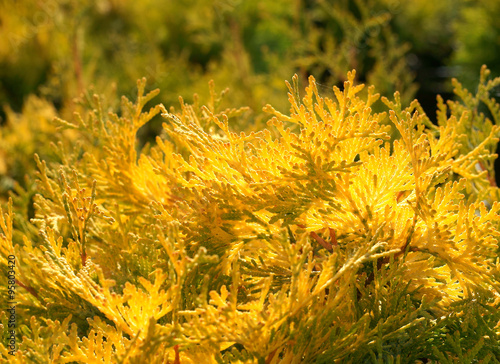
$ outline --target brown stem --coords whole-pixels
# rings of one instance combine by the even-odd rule
[[[86,264],[87,256],[85,249],[83,249],[81,255],[82,266],[83,268]]]
[[[490,172],[486,169],[481,161],[478,162],[480,167],[483,171],[487,171],[487,178],[490,184],[490,186],[495,187],[497,187],[497,184],[495,178],[488,173]]]
[[[265,364],[270,364],[278,349],[277,347],[276,349],[271,352],[268,356],[265,361]]]
[[[336,233],[334,229],[330,228],[328,228],[330,233],[330,236],[334,246],[337,246],[338,244],[336,236]]]
[[[315,232],[311,232],[310,235],[321,245],[330,252],[333,251],[333,246],[322,238]]]
[[[178,347],[179,349],[179,345],[175,345],[174,348],[175,353],[175,357],[174,364],[180,364],[180,359],[179,352]]]
[[[24,284],[20,281],[16,279],[15,281],[17,285],[18,285],[23,288],[31,294],[36,298],[39,300],[40,300],[38,295],[36,291],[33,287],[28,286]]]
[[[333,246],[322,238],[315,232],[310,232],[311,237],[312,237],[321,245],[330,252],[333,251]],[[337,245],[336,237],[335,233],[332,238],[334,239],[334,245]],[[301,224],[297,224],[297,226],[304,229],[306,228],[305,225]],[[333,229],[330,229],[330,233],[331,231]]]

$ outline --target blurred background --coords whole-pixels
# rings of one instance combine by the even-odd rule
[[[148,0],[0,0],[0,197],[18,184],[27,188],[30,184],[24,177],[34,167],[33,153],[38,152],[43,159],[56,158],[48,146],[56,130],[50,120],[55,116],[70,120],[86,97],[95,93],[105,95],[111,109],[118,110],[121,95],[135,99],[137,78],[147,77],[149,89],[161,88],[161,93],[153,102],[178,107],[179,94],[190,103],[195,92],[204,100],[209,94],[208,82],[213,79],[217,90],[229,89],[224,103],[229,107],[249,106],[251,111],[247,117],[234,121],[233,129],[259,129],[268,118],[261,110],[268,103],[284,113],[289,109],[284,81],[298,73],[301,87],[305,87],[308,75],[314,75],[322,92],[328,96],[333,85],[341,86],[349,70],[356,69],[358,82],[376,85],[376,91],[390,98],[397,89],[401,94],[404,106],[417,97],[431,119],[435,119],[436,95],[441,94],[446,99],[453,98],[450,78],[458,78],[472,93],[476,89],[481,65],[486,64],[495,76],[500,76],[500,2],[496,0],[268,0],[194,0],[172,1]],[[139,136],[141,145],[160,133],[162,120],[158,118],[144,127]]]

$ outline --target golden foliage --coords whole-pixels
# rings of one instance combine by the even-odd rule
[[[136,104],[123,97],[121,111],[105,113],[102,100],[96,95],[86,115],[76,115],[74,123],[57,119],[58,128],[72,129],[77,136],[75,145],[56,149],[61,161],[48,164],[36,157],[39,172],[34,220],[39,236],[26,229],[23,237],[12,233],[15,216],[11,201],[0,219],[2,269],[8,254],[16,254],[20,327],[24,335],[15,358],[16,362],[237,363],[359,362],[370,358],[408,362],[423,357],[439,357],[435,352],[447,347],[442,338],[456,325],[476,325],[476,332],[487,332],[470,345],[483,357],[499,342],[498,313],[483,317],[500,305],[499,224],[498,189],[493,179],[494,148],[498,140],[499,105],[487,96],[499,79],[486,83],[487,73],[483,68],[479,93],[475,97],[456,86],[465,103],[439,103],[438,126],[433,126],[416,101],[404,109],[397,93],[393,102],[383,98],[389,112],[373,112],[372,107],[379,97],[371,86],[363,98],[358,96],[364,85],[354,85],[355,71],[349,73],[343,89],[333,88],[335,99],[320,96],[312,76],[301,100],[297,76],[289,86],[290,114],[286,115],[269,106],[264,109],[273,115],[264,131],[237,134],[230,129],[229,118],[241,115],[246,109],[218,110],[218,96],[213,89],[207,106],[182,104],[179,111],[159,105],[142,111],[159,90],[144,94],[145,80],[139,81]],[[156,144],[138,151],[135,138],[140,127],[159,114],[167,120]],[[477,111],[479,100],[489,106],[494,122]],[[400,138],[391,142],[389,122],[399,131]],[[453,357],[463,352],[457,348],[446,351]]]

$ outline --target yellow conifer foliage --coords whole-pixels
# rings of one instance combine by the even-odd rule
[[[19,349],[11,362],[160,363],[307,363],[380,361],[411,362],[424,357],[445,360],[468,357],[494,358],[498,353],[500,289],[499,241],[500,209],[492,162],[499,132],[499,106],[487,96],[500,80],[487,82],[487,70],[483,67],[478,95],[471,95],[457,85],[457,92],[466,102],[439,103],[438,126],[433,125],[416,101],[404,109],[396,93],[394,101],[384,100],[389,113],[371,110],[378,97],[371,85],[364,99],[358,96],[364,85],[354,85],[355,72],[350,72],[342,90],[334,86],[335,100],[320,95],[312,76],[301,100],[297,76],[289,86],[289,116],[268,106],[264,109],[273,115],[268,124],[271,129],[241,134],[231,131],[229,119],[241,115],[246,109],[217,110],[214,91],[206,107],[182,103],[179,111],[159,105],[142,111],[159,91],[144,94],[145,80],[139,81],[136,104],[123,97],[121,111],[105,113],[101,99],[95,95],[92,109],[72,122],[56,119],[59,127],[72,129],[79,136],[71,149],[58,144],[59,162],[48,164],[36,156],[39,171],[34,223],[40,234],[17,231],[12,200],[0,219],[0,266],[7,271],[8,255],[16,256]],[[140,127],[160,114],[165,118],[164,131],[155,144],[138,151],[135,136]],[[481,99],[490,109],[494,122],[478,112],[475,107]],[[457,326],[481,335],[461,341]],[[391,124],[396,128],[401,138],[391,140]],[[2,341],[0,350],[6,358],[9,350]],[[474,128],[480,131],[468,139],[465,134]],[[7,325],[7,316],[2,313],[2,325]]]

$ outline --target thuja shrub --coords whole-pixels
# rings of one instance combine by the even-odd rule
[[[106,101],[95,95],[87,111],[70,120],[54,119],[59,129],[72,129],[72,143],[54,142],[54,156],[49,163],[35,155],[38,172],[31,220],[26,210],[29,192],[19,189],[3,207],[0,220],[1,305],[8,308],[9,297],[15,295],[15,328],[9,329],[13,311],[0,313],[4,333],[14,332],[14,349],[5,334],[0,346],[3,359],[15,363],[415,363],[421,361],[445,363],[500,362],[500,335],[499,196],[493,165],[499,132],[500,106],[489,95],[500,79],[489,80],[489,71],[484,66],[476,95],[455,84],[458,101],[438,102],[437,125],[433,124],[417,102],[402,106],[397,92],[393,100],[381,99],[389,111],[379,113],[371,110],[378,97],[372,85],[362,94],[363,85],[355,85],[353,70],[341,89],[333,87],[333,98],[321,97],[312,76],[302,98],[297,76],[289,85],[290,112],[286,116],[267,105],[269,129],[248,133],[231,131],[230,120],[240,117],[246,109],[219,110],[220,98],[213,90],[206,105],[181,103],[179,109],[149,106],[159,90],[144,94],[145,80],[139,81],[136,102],[123,97],[120,112],[107,112]],[[159,114],[164,117],[163,131],[154,144],[137,151],[136,133],[143,125]],[[15,283],[6,275],[14,261]]]

